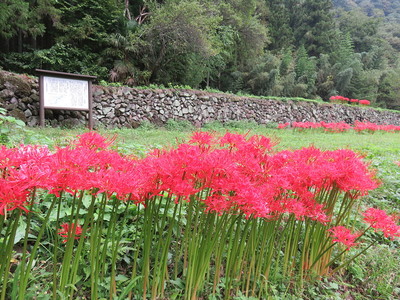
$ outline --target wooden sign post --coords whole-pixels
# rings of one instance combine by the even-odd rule
[[[40,121],[40,126],[44,127],[45,119],[45,109],[55,109],[84,111],[88,111],[88,126],[91,131],[93,128],[93,116],[92,109],[93,105],[92,96],[92,80],[98,78],[95,76],[84,75],[44,70],[40,69],[36,69],[36,71],[39,75],[39,89],[40,109],[39,113]]]

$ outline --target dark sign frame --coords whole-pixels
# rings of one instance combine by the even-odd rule
[[[45,120],[45,109],[69,110],[82,111],[88,111],[88,126],[91,131],[93,128],[93,109],[92,84],[92,80],[98,78],[95,76],[76,74],[61,72],[39,69],[34,70],[38,73],[39,77],[39,102],[40,100],[39,110],[40,126],[44,128]],[[74,80],[87,81],[88,87],[88,92],[87,99],[88,103],[87,108],[79,108],[68,106],[50,106],[46,107],[45,102],[44,81],[44,77],[50,77],[62,79],[70,79]]]

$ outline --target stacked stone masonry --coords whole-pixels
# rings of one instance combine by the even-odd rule
[[[351,124],[357,121],[366,121],[381,124],[400,125],[400,112],[378,110],[368,107],[350,106],[338,104],[288,100],[287,101],[260,99],[224,94],[211,94],[203,91],[187,90],[146,90],[124,87],[106,87],[93,85],[93,100],[95,125],[108,128],[121,127],[137,127],[142,121],[149,121],[158,125],[165,124],[169,119],[176,120],[186,120],[199,127],[209,122],[215,121],[226,122],[234,120],[246,120],[256,122],[260,124],[292,122],[317,122],[321,121],[330,122],[338,122],[342,121]],[[30,126],[37,126],[39,122],[39,101],[38,82],[37,78],[0,71],[0,107],[7,109],[8,114],[24,121]],[[54,126],[74,126],[86,124],[87,113],[78,111],[52,110],[46,110],[45,118],[47,123]]]

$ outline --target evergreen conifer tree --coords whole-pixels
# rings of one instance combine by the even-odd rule
[[[336,44],[336,33],[332,10],[332,0],[305,0],[300,2],[300,8],[296,13],[298,17],[294,28],[295,32],[294,33],[297,45],[303,44],[310,55],[318,57],[322,53],[329,53]]]

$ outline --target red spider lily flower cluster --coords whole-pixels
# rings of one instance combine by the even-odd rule
[[[331,101],[349,102],[350,102],[350,99],[349,98],[338,95],[334,95],[336,96],[332,96],[328,99]]]
[[[361,234],[357,233],[351,233],[351,230],[343,226],[336,226],[328,230],[333,238],[333,242],[337,242],[347,246],[347,250],[348,250],[352,247],[357,245],[355,242]]]
[[[343,122],[331,123],[327,123],[322,121],[320,122],[300,122],[286,123],[278,124],[278,129],[290,128],[294,128],[302,130],[303,129],[311,129],[322,128],[328,132],[343,132],[351,130],[355,130],[357,132],[373,132],[377,131],[396,132],[400,132],[400,126],[392,125],[379,125],[374,123],[366,122],[362,122],[356,121],[353,126]]]
[[[400,132],[400,126],[392,125],[379,125],[374,123],[366,122],[362,122],[356,121],[353,128],[355,131],[360,132],[366,131],[369,132],[381,131],[392,132]]]
[[[352,104],[369,105],[372,103],[368,100],[363,99],[363,100],[356,99],[352,99],[338,95],[334,96],[331,96],[329,99],[330,101],[335,102],[339,102]]]
[[[341,132],[346,131],[351,129],[350,125],[344,122],[331,123],[327,123],[323,121],[319,122],[293,122],[290,127],[302,129],[317,128],[324,128],[325,131],[332,132]]]
[[[362,105],[370,105],[371,102],[368,100],[367,100],[363,99],[365,100],[359,100],[358,103]]]
[[[274,142],[263,136],[254,136],[248,137],[238,134],[226,133],[222,138],[205,132],[195,132],[188,143],[183,143],[172,149],[156,150],[141,159],[129,156],[124,156],[108,148],[112,142],[93,132],[89,132],[80,136],[78,140],[69,146],[50,152],[46,147],[22,146],[18,149],[0,148],[0,215],[15,209],[27,210],[31,192],[35,189],[43,189],[57,195],[61,192],[75,194],[80,191],[87,191],[94,194],[99,193],[113,194],[123,201],[131,201],[135,204],[151,201],[154,196],[166,194],[174,196],[176,201],[199,201],[206,211],[219,214],[230,213],[236,214],[241,213],[248,217],[276,218],[284,214],[291,214],[300,220],[307,218],[326,224],[331,221],[334,216],[320,200],[319,195],[328,193],[334,189],[354,198],[364,195],[379,185],[373,173],[359,155],[350,150],[323,151],[314,147],[310,147],[297,150],[273,151]],[[75,237],[82,233],[78,225],[71,226],[67,224],[60,233],[64,235],[70,230],[75,230]],[[395,234],[385,227],[385,235]]]
[[[67,242],[69,237],[74,236],[74,239],[78,239],[81,237],[82,233],[82,228],[81,226],[74,223],[63,223],[62,225],[61,223],[61,228],[59,229],[58,234],[59,235],[64,238],[63,243],[65,243]]]
[[[400,237],[400,226],[397,224],[400,217],[392,215],[387,215],[387,213],[383,210],[378,209],[374,208],[369,208],[363,213],[364,221],[377,231],[383,232],[384,236],[389,238]]]
[[[23,206],[31,188],[42,188],[56,194],[62,191],[74,193],[80,190],[89,190],[116,194],[122,199],[130,199],[139,202],[165,191],[186,199],[201,191],[208,191],[208,198],[203,199],[209,210],[221,212],[235,208],[243,209],[249,215],[265,216],[270,213],[272,207],[277,207],[275,199],[281,194],[280,210],[288,210],[296,202],[302,202],[306,208],[317,207],[309,190],[325,188],[335,183],[345,191],[354,190],[366,191],[376,187],[376,183],[367,167],[354,152],[347,150],[324,151],[314,148],[307,148],[293,151],[271,152],[273,144],[267,137],[253,136],[247,140],[244,135],[228,133],[221,137],[216,137],[206,133],[195,133],[189,143],[184,143],[172,150],[157,150],[140,160],[130,157],[124,157],[116,152],[86,143],[85,139],[94,139],[94,133],[83,134],[73,146],[57,149],[54,154],[44,147],[23,146],[19,150],[2,148],[2,154],[7,157],[0,166],[3,174],[2,195],[8,195],[1,198],[2,208],[8,210]]]

